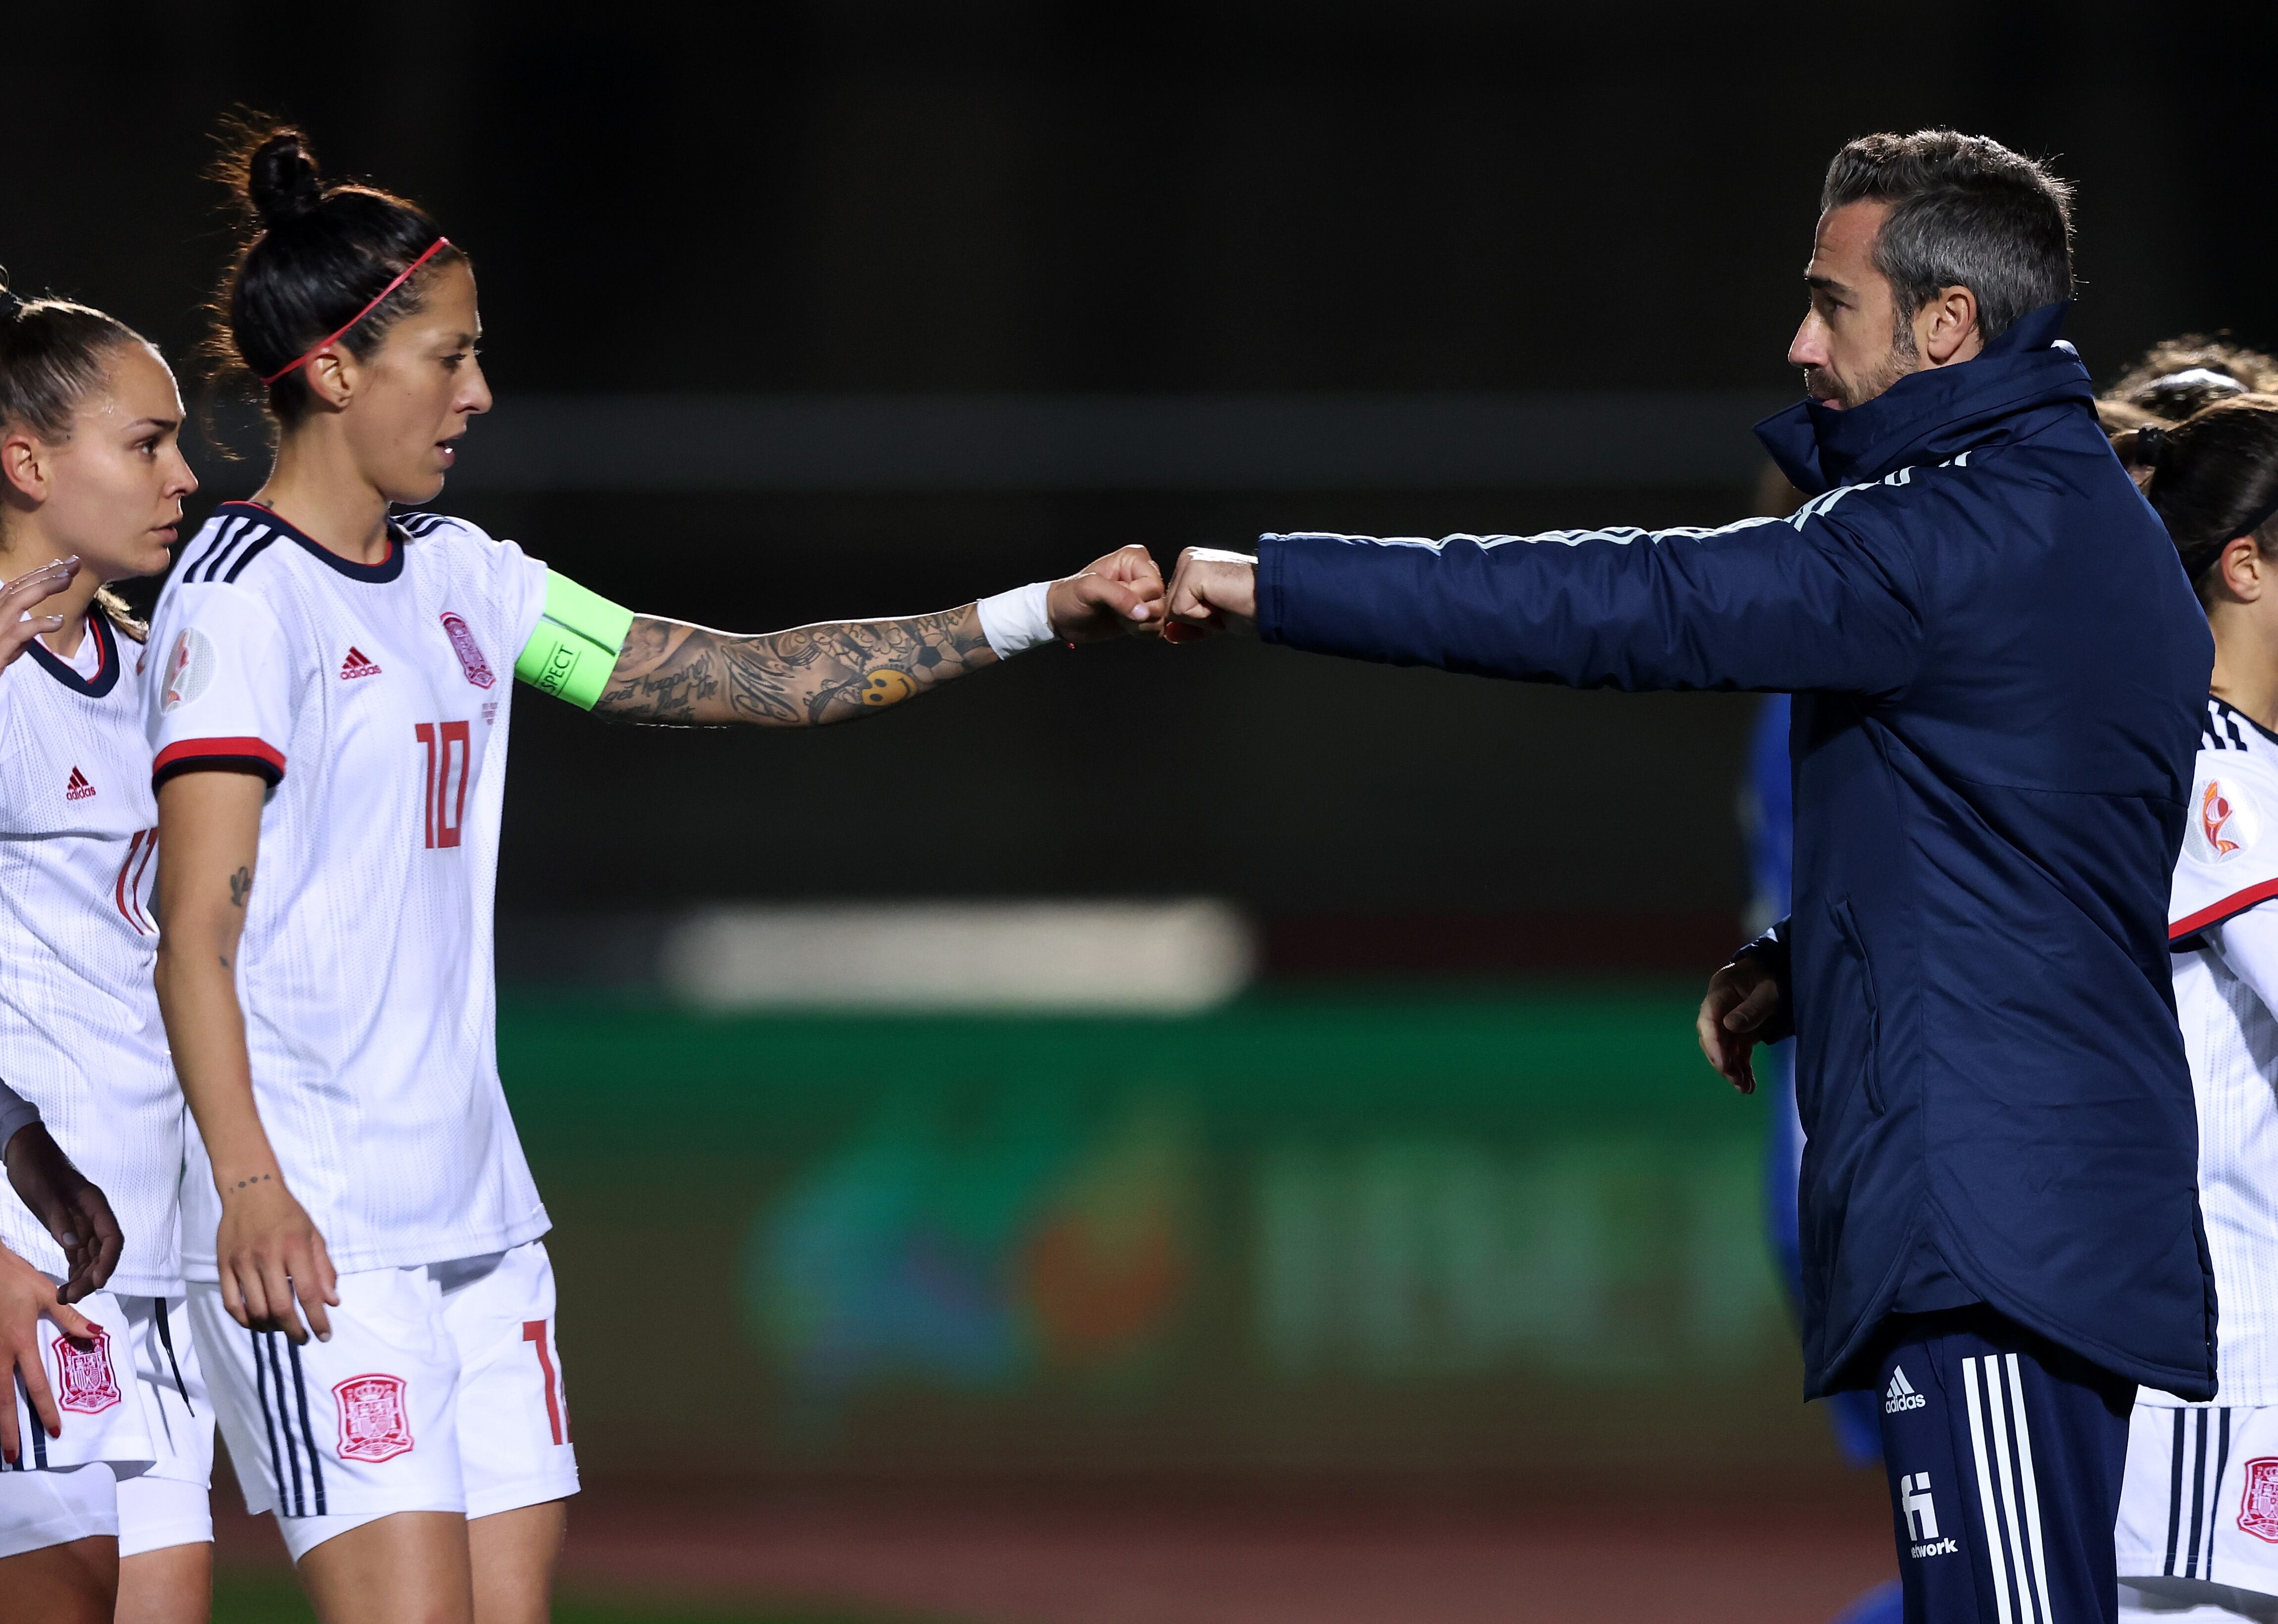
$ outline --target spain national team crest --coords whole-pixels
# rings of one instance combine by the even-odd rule
[[[59,1335],[53,1344],[57,1367],[56,1396],[59,1409],[82,1414],[96,1414],[122,1403],[122,1394],[113,1368],[109,1334],[99,1325],[94,1325],[92,1340],[81,1342]]]
[[[339,1455],[343,1460],[378,1463],[410,1452],[414,1446],[405,1399],[406,1383],[400,1377],[380,1374],[366,1374],[337,1384],[333,1389],[339,1417]]]
[[[2244,1532],[2267,1543],[2278,1544],[2278,1457],[2250,1460],[2244,1463],[2244,1483],[2237,1526]]]
[[[455,613],[444,612],[440,619],[462,667],[466,679],[472,685],[486,690],[493,686],[495,676],[466,621]]]

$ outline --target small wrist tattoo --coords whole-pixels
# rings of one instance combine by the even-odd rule
[[[232,1192],[241,1191],[255,1184],[271,1181],[273,1175],[264,1173],[238,1180],[229,1186]]]

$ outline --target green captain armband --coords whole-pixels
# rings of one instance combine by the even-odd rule
[[[559,574],[549,570],[543,615],[515,664],[515,674],[521,681],[590,712],[605,690],[634,618],[634,614]]]

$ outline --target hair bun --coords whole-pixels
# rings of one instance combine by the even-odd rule
[[[247,200],[265,227],[271,228],[295,221],[313,212],[323,200],[321,175],[300,131],[287,127],[277,130],[260,143],[246,162],[245,186]]]

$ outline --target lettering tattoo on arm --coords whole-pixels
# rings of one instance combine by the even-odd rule
[[[653,725],[808,727],[847,721],[900,703],[938,684],[997,660],[970,605],[959,609],[905,619],[817,624],[770,634],[738,636],[647,616],[637,617],[595,713]]]

